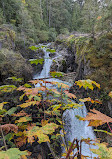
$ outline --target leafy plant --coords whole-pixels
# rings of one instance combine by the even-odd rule
[[[40,87],[32,88],[30,84],[26,84],[17,88],[14,85],[2,86],[0,88],[3,92],[8,92],[10,87],[12,92],[13,90],[20,91],[24,94],[22,94],[19,99],[22,103],[17,105],[17,107],[13,107],[4,113],[3,109],[5,104],[9,104],[6,102],[0,103],[0,107],[1,111],[3,111],[0,117],[0,121],[2,125],[0,126],[5,147],[6,147],[6,157],[10,159],[11,153],[17,149],[7,149],[6,141],[8,140],[12,143],[16,146],[20,147],[27,143],[33,144],[35,140],[40,144],[46,142],[50,144],[50,149],[52,154],[54,154],[54,150],[52,150],[50,141],[52,140],[56,141],[59,136],[63,136],[65,138],[64,124],[62,119],[63,113],[66,109],[70,109],[72,108],[76,109],[83,106],[83,105],[71,101],[78,98],[73,94],[68,92],[69,86],[63,83],[57,82],[52,82],[45,80],[42,79],[38,80],[34,80],[28,81],[32,84],[40,83]],[[109,117],[94,109],[88,113],[88,115],[84,118],[77,116],[80,120],[89,120],[89,126],[98,126],[107,123],[110,128],[109,122],[112,122],[112,118]],[[75,138],[73,142],[69,145],[64,142],[64,146],[66,151],[63,155],[66,159],[70,157],[74,158],[87,157],[82,155],[80,150],[81,148],[80,146],[82,142],[87,142],[85,143],[91,144],[90,139],[83,139],[79,141]],[[93,91],[94,85],[100,89],[100,85],[94,81],[88,80],[80,80],[75,83],[80,87],[89,88]],[[84,102],[89,102],[92,104],[96,103],[101,104],[101,103],[98,99],[94,100],[89,97],[83,99],[79,99],[79,101]],[[6,115],[10,115],[12,123],[2,124],[2,120]],[[14,157],[16,158],[22,156],[22,154],[26,155],[26,151],[25,153],[21,151],[17,150]],[[63,74],[60,72],[52,72],[53,77],[57,76],[61,76]],[[96,130],[94,131],[98,131],[109,134],[111,137],[112,132],[109,132],[101,130]],[[34,117],[33,117],[32,110],[39,112],[35,115],[36,119]],[[51,87],[47,87],[47,84],[51,85],[56,85],[57,89]],[[97,151],[91,150],[100,156],[99,154],[100,150],[95,150]],[[77,151],[73,157],[73,149],[77,149]],[[59,134],[59,129],[62,129],[63,135]],[[5,155],[4,151],[0,151],[2,157]],[[12,142],[12,138],[16,142]],[[106,149],[105,145],[103,149]],[[23,100],[25,96],[25,101]],[[7,134],[8,135],[4,135],[4,133]],[[108,150],[111,152],[111,149]],[[34,120],[35,119],[35,123]]]
[[[17,148],[11,148],[6,151],[1,151],[0,154],[0,158],[3,159],[20,159],[23,155],[27,155],[27,152],[23,151],[21,151]]]

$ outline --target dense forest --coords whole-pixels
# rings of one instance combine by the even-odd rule
[[[0,159],[86,159],[90,158],[95,159],[112,159],[112,0],[0,0]],[[85,153],[88,148],[89,153]],[[72,124],[74,124],[74,130]]]
[[[10,0],[12,1],[6,0],[1,0],[0,5],[0,25],[4,25],[4,27],[8,27],[18,34],[17,38],[21,38],[28,41],[30,40],[34,40],[36,42],[43,41],[50,41],[55,40],[56,36],[59,34],[64,33],[66,34],[73,31],[83,32],[90,33],[96,33],[110,30],[112,26],[111,22],[112,10],[112,4],[111,0],[103,0],[99,1],[95,0],[93,1],[85,0],[87,1],[79,0],[74,1],[72,0],[63,0],[65,1],[57,0],[58,1],[52,0],[31,0],[33,1],[27,0]]]

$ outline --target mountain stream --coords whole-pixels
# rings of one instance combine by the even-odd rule
[[[81,121],[74,116],[78,115],[82,117],[85,117],[87,115],[87,111],[86,107],[84,103],[80,103],[83,104],[83,107],[76,109],[74,109],[66,110],[63,115],[63,119],[65,124],[66,137],[67,141],[68,141],[72,142],[76,137],[79,141],[81,138],[85,138],[85,139],[89,138],[93,140],[95,139],[95,136],[91,126],[88,127],[88,121]],[[50,69],[50,68],[52,64],[52,60],[54,60],[49,57],[50,52],[47,52],[45,46],[43,49],[45,55],[44,56],[44,63],[43,68],[40,74],[41,75],[36,75],[35,74],[34,79],[47,78],[49,77]],[[83,142],[82,145],[81,149],[82,154],[86,156],[90,156],[90,158],[93,158],[97,156],[91,152],[90,149],[91,148],[95,148],[95,146],[91,146]],[[50,78],[52,79],[48,79],[46,80],[59,82],[64,83],[66,83],[60,80],[55,78]],[[68,83],[70,87],[70,83],[66,82],[67,85]],[[64,149],[62,149],[62,152],[64,152]],[[38,84],[35,86],[38,87]],[[49,45],[48,43],[47,48]],[[75,155],[75,150],[74,153]]]

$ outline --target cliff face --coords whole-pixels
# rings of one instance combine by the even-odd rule
[[[74,81],[82,79],[90,79],[95,81],[100,84],[101,84],[101,89],[99,94],[95,89],[93,94],[89,92],[90,96],[94,98],[94,97],[99,98],[103,101],[103,105],[98,107],[98,108],[102,113],[106,112],[107,115],[111,116],[112,114],[112,102],[110,98],[109,99],[108,94],[112,89],[112,33],[110,32],[111,33],[106,33],[98,36],[93,39],[88,35],[80,34],[80,36],[73,34],[74,35],[65,36],[60,35],[57,39],[55,44],[54,44],[56,51],[56,56],[55,61],[52,66],[52,70],[54,70],[61,71],[66,73],[73,72],[77,72],[73,75],[72,79],[74,79]],[[75,88],[71,89],[74,93],[77,91],[73,90]]]
[[[8,83],[9,82],[5,80],[6,78],[14,76],[18,78],[23,78],[25,82],[33,78],[33,74],[41,71],[42,67],[42,65],[38,64],[37,66],[33,65],[33,68],[31,65],[29,61],[27,60],[35,58],[33,59],[43,58],[44,54],[42,50],[39,50],[38,52],[28,49],[29,46],[36,45],[31,41],[28,43],[21,38],[18,32],[14,31],[13,27],[12,27],[9,25],[1,25],[0,28],[0,85]]]

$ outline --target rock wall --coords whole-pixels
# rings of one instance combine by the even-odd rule
[[[106,33],[96,37],[95,41],[90,37],[84,36],[83,34],[79,36],[71,35],[67,36],[61,35],[57,38],[56,43],[52,45],[56,50],[56,55],[54,58],[55,62],[53,62],[51,69],[51,70],[60,71],[65,73],[76,72],[72,77],[71,76],[73,82],[74,81],[84,79],[90,79],[95,81],[101,84],[101,90],[95,90],[91,93],[89,92],[83,93],[84,92],[86,91],[82,90],[81,90],[83,95],[82,97],[85,97],[88,93],[90,97],[97,98],[101,98],[99,99],[103,102],[103,106],[98,106],[98,110],[99,110],[104,113],[105,111],[107,115],[111,116],[112,114],[112,101],[108,94],[112,89],[112,38],[112,33],[110,32],[111,33]],[[65,81],[68,77],[69,79],[69,74],[68,76],[64,77]],[[75,87],[71,90],[75,93],[77,91],[73,90]],[[100,93],[97,92],[99,91]]]

